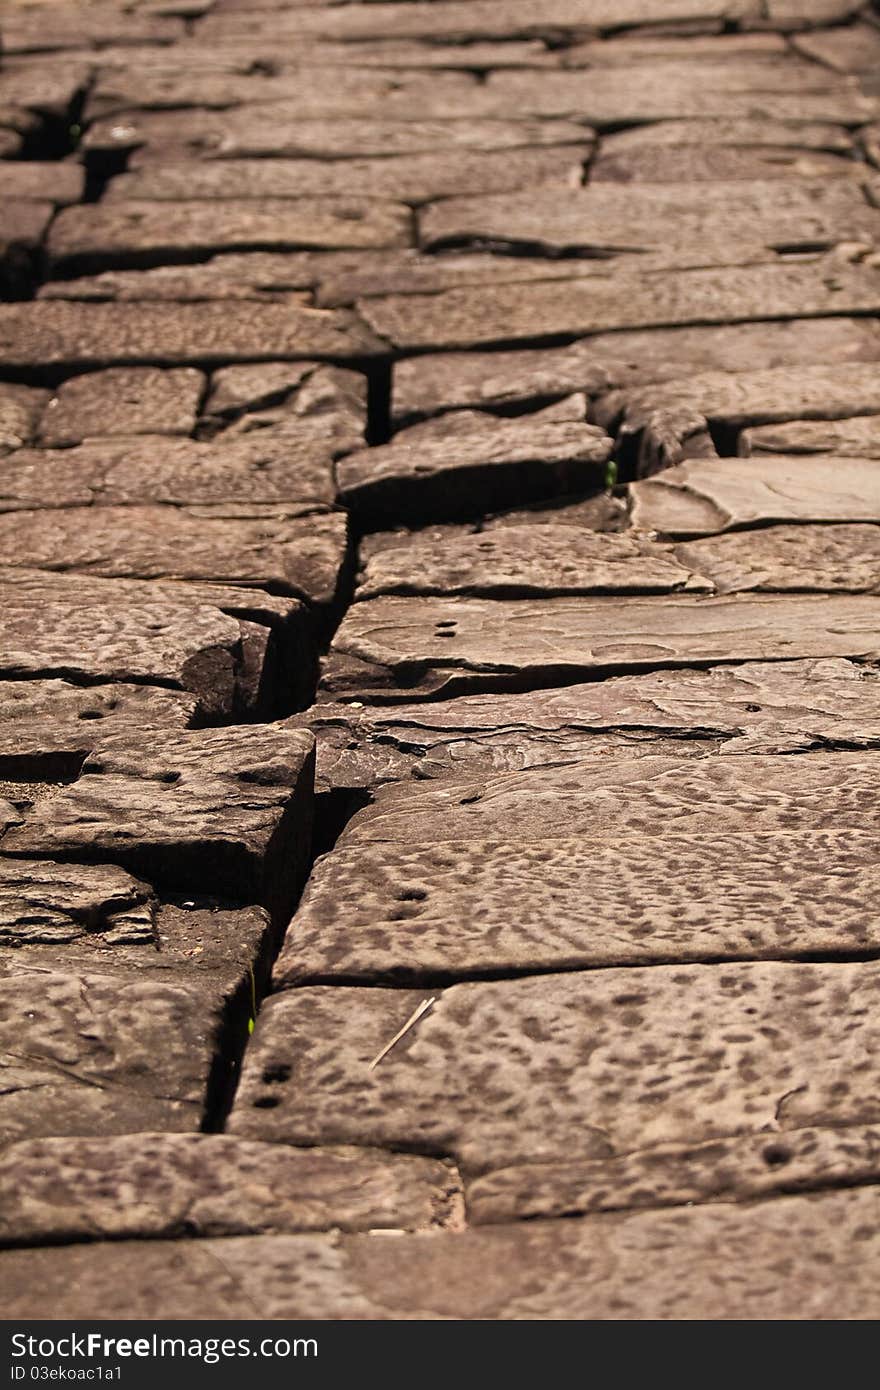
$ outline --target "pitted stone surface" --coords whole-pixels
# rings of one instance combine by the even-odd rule
[[[836,525],[822,526],[797,525],[768,527],[744,532],[734,532],[676,547],[675,554],[681,564],[692,567],[721,593],[752,591],[880,592],[880,526],[860,525]]]

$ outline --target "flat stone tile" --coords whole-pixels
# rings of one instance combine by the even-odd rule
[[[42,413],[50,397],[49,393],[22,385],[2,382],[0,386],[0,456],[32,442]]]
[[[108,268],[225,251],[255,249],[336,248],[402,246],[410,244],[410,214],[404,205],[352,198],[294,199],[254,198],[214,202],[194,200],[169,204],[146,200],[121,200],[66,209],[54,220],[47,247],[52,270]]]
[[[102,741],[86,760],[80,777],[43,803],[0,840],[3,854],[30,858],[42,856],[119,863],[129,871],[182,893],[218,895],[240,901],[257,901],[282,912],[290,906],[306,872],[311,836],[313,741],[305,731],[265,726],[190,731],[151,738],[149,749],[132,731]]]
[[[734,1320],[875,1319],[877,1308],[875,1266],[877,1193],[870,1185],[863,1189],[773,1199],[741,1206],[719,1203],[673,1211],[609,1214],[590,1219],[520,1223],[468,1231],[390,1239],[368,1235],[250,1237],[212,1241],[119,1242],[4,1252],[0,1257],[0,1281],[11,1318],[40,1317],[49,1303],[60,1317],[90,1319],[98,1307],[104,1316],[242,1318],[259,1308],[266,1318],[473,1319]],[[780,1268],[795,1272],[780,1279]]]
[[[644,147],[598,157],[590,164],[589,179],[591,185],[606,182],[627,184],[732,182],[745,181],[830,179],[864,179],[864,166],[855,160],[824,152],[793,147],[739,148],[722,144],[662,146],[647,143]],[[736,201],[737,189],[730,189],[731,195]]]
[[[84,374],[65,381],[50,400],[41,420],[40,443],[48,447],[74,445],[89,437],[102,436],[150,434],[190,435],[194,430],[199,407],[206,385],[205,376],[192,369],[162,370],[146,368],[112,368],[102,372]]]
[[[392,156],[380,159],[350,159],[345,162],[344,181],[335,162],[310,159],[261,161],[255,160],[192,161],[166,164],[149,163],[110,182],[107,201],[130,200],[228,199],[328,197],[344,189],[345,199],[388,198],[410,203],[455,195],[483,194],[548,185],[575,187],[581,182],[584,164],[593,146],[586,133],[582,144],[514,149],[494,152],[464,150]]]
[[[598,396],[608,390],[714,371],[745,372],[773,367],[875,361],[880,357],[880,335],[870,319],[825,318],[625,331],[599,335],[564,347],[513,351],[428,354],[399,360],[392,369],[392,414],[398,422],[453,409],[510,406],[562,397],[577,390]]]
[[[112,365],[197,365],[316,356],[346,358],[372,356],[384,349],[380,342],[352,313],[273,304],[130,305],[40,302],[0,305],[0,368],[99,368]]]
[[[738,527],[782,523],[836,523],[877,522],[880,518],[880,476],[872,458],[846,458],[835,455],[778,455],[771,458],[759,455],[749,458],[731,458],[717,461],[694,459],[632,485],[632,524],[637,528],[683,537],[709,535]]]
[[[0,166],[0,183],[4,190],[4,196],[12,200],[33,200],[51,203],[55,206],[63,206],[79,202],[83,196],[85,185],[85,171],[82,165],[70,162],[10,160]]]
[[[613,441],[595,426],[536,415],[509,420],[463,411],[459,417],[447,417],[440,432],[430,423],[399,432],[389,444],[350,454],[337,463],[336,473],[340,499],[358,515],[371,523],[451,519],[601,485]]]
[[[66,13],[53,6],[51,23],[47,23],[45,13],[38,10],[18,9],[4,16],[4,54],[49,52],[53,50],[73,49],[108,44],[170,44],[184,35],[184,23],[178,18],[124,13],[117,4],[96,3],[90,0],[88,4],[73,6]]]
[[[789,1128],[877,1124],[880,1108],[871,1080],[876,1068],[876,1008],[880,969],[874,961],[829,964],[763,963],[664,966],[568,973],[456,985],[433,994],[434,1003],[379,1065],[369,1065],[426,996],[424,991],[316,986],[286,991],[266,1003],[246,1057],[229,1132],[286,1143],[388,1145],[447,1154],[471,1175],[517,1164],[607,1158],[663,1143],[697,1143],[736,1135],[769,1134],[783,1138]],[[289,1079],[266,1081],[264,1076],[290,1067]]]
[[[550,524],[500,528],[489,533],[457,535],[436,539],[415,533],[408,544],[374,552],[365,565],[356,598],[365,599],[386,595],[455,594],[498,598],[587,593],[666,593],[710,587],[662,547],[624,535],[609,535]]]
[[[789,122],[745,115],[731,118],[701,118],[660,121],[602,134],[601,156],[616,157],[642,151],[646,147],[711,146],[753,151],[772,149],[781,153],[787,150],[829,152],[852,155],[856,151],[852,137],[846,127],[835,120]]]
[[[347,521],[343,512],[308,513],[297,517],[269,508],[226,508],[227,515],[211,515],[198,508],[131,506],[70,507],[0,514],[0,546],[12,561],[19,556],[28,569],[56,570],[100,578],[193,580],[267,588],[275,593],[297,597],[317,607],[332,607],[338,598],[349,566]]]
[[[346,614],[335,638],[322,681],[322,690],[329,698],[409,698],[510,688],[525,683],[555,684],[591,673],[609,674],[697,664],[821,657],[873,657],[880,649],[880,602],[869,596],[796,596],[747,595],[731,597],[674,596],[637,598],[564,598],[508,601],[455,598],[382,598],[355,604]]]
[[[0,1193],[8,1196],[0,1222],[0,1239],[4,1244],[129,1238],[218,1237],[273,1232],[402,1230],[438,1230],[455,1223],[461,1192],[453,1167],[433,1159],[347,1148],[294,1149],[249,1142],[221,1134],[140,1134],[99,1139],[36,1140],[12,1145],[0,1159]]]
[[[421,245],[428,248],[475,243],[487,243],[547,252],[609,253],[660,250],[672,240],[679,250],[691,241],[700,247],[704,265],[722,261],[732,247],[817,249],[842,241],[873,241],[880,231],[880,214],[867,203],[862,189],[845,180],[830,179],[826,182],[763,179],[737,181],[734,191],[723,183],[640,183],[622,188],[607,182],[573,190],[549,190],[538,201],[519,193],[474,199],[449,199],[427,209],[419,219]],[[69,220],[82,214],[73,210],[63,213],[52,232]]]
[[[374,787],[389,781],[470,776],[565,764],[598,754],[629,757],[668,753],[682,757],[717,750],[732,753],[796,751],[838,743],[850,748],[880,744],[877,672],[840,659],[819,659],[655,672],[539,691],[462,696],[451,701],[370,706],[359,703],[316,705],[293,720],[313,731],[317,741],[317,789]]]
[[[869,593],[880,592],[880,526],[862,525],[783,525],[721,535],[675,547],[678,560],[698,573],[721,593],[753,591],[776,592],[795,591]]]
[[[828,421],[798,420],[787,423],[752,427],[741,432],[738,442],[738,452],[745,456],[756,454],[798,454],[829,453],[865,459],[880,457],[880,415],[866,415],[845,419]]]
[[[745,277],[740,268],[696,269],[655,277],[610,271],[605,281],[594,275],[585,279],[524,286],[507,285],[477,290],[452,290],[432,296],[389,296],[358,301],[360,314],[372,329],[401,349],[454,349],[582,335],[610,330],[848,315],[880,311],[880,274],[870,267],[840,266],[823,271],[820,265],[755,265]]]
[[[16,860],[0,857],[0,947],[63,946],[86,938],[106,946],[156,946],[155,905],[151,887],[112,865],[63,865],[47,860]]]
[[[792,41],[795,51],[836,71],[846,73],[855,73],[876,71],[880,56],[880,33],[871,23],[855,23],[844,27],[828,29],[796,36]]]

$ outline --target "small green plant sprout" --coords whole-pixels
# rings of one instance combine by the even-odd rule
[[[249,966],[249,973],[251,989],[251,1009],[248,1021],[248,1036],[252,1035],[254,1031],[257,1010],[256,991],[256,987],[253,966]]]
[[[605,477],[605,487],[610,490],[616,485],[618,477],[618,466],[616,460],[610,458],[606,464]]]

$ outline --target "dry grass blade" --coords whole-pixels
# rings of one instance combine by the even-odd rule
[[[370,1063],[367,1070],[374,1070],[414,1025],[423,1017],[436,1001],[434,997],[422,1001],[401,1028]]]

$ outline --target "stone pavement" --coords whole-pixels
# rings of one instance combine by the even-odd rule
[[[3,15],[0,90],[0,1146],[0,1295],[7,1318],[866,1319],[880,1316],[880,812],[880,7],[848,0],[11,0]]]

